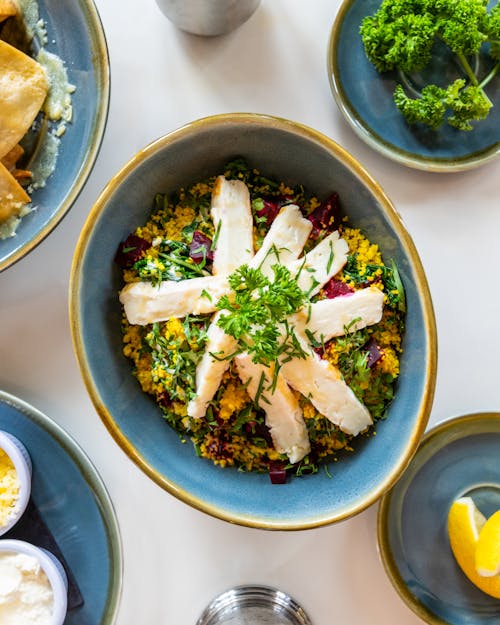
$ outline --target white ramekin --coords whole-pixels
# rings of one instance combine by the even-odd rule
[[[15,507],[6,525],[0,526],[0,537],[11,529],[23,514],[28,504],[31,492],[31,487],[32,465],[30,456],[22,442],[10,433],[0,429],[0,447],[11,459],[16,470],[19,481],[19,496]]]
[[[37,559],[46,575],[52,589],[54,600],[54,606],[50,625],[62,625],[66,617],[67,611],[67,597],[68,583],[65,571],[59,560],[50,552],[25,541],[10,539],[0,539],[0,552],[4,552],[19,553],[33,557]]]

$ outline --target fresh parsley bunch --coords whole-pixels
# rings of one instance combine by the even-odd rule
[[[297,311],[305,303],[305,295],[286,267],[277,263],[271,267],[275,277],[272,281],[259,269],[243,265],[234,271],[228,278],[232,291],[231,296],[222,296],[217,305],[218,309],[225,312],[220,318],[218,324],[226,333],[238,340],[241,351],[247,350],[254,362],[264,364],[268,366],[282,355],[304,357],[303,352],[294,334],[287,325],[286,318]],[[284,338],[280,325],[284,324]]]
[[[445,44],[456,57],[459,66],[463,71],[463,76],[446,87],[430,84],[424,87],[418,97],[414,98],[408,95],[400,83],[394,91],[395,104],[410,123],[421,122],[436,130],[445,122],[459,130],[473,130],[471,121],[485,119],[493,105],[484,88],[500,70],[500,3],[488,10],[488,0],[384,0],[376,14],[364,18],[360,31],[366,54],[379,72],[398,70],[406,74],[420,71],[432,62],[435,42],[439,40]],[[493,67],[485,77],[477,76],[471,65],[471,60],[483,47],[493,61]]]

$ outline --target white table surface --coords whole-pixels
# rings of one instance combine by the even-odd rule
[[[352,153],[383,187],[402,216],[420,254],[433,295],[439,339],[439,361],[436,394],[429,427],[445,419],[472,412],[498,410],[500,292],[498,274],[500,227],[500,160],[465,173],[438,174],[409,169],[380,156],[356,137],[341,115],[331,95],[326,68],[326,52],[329,32],[341,0],[265,0],[247,23],[229,35],[209,40],[179,32],[160,12],[153,0],[96,0],[109,45],[111,68],[111,101],[107,129],[97,163],[81,195],[67,217],[39,247],[0,275],[0,388],[31,403],[66,429],[83,447],[99,471],[110,493],[120,524],[124,556],[124,579],[117,625],[194,625],[203,608],[216,594],[238,583],[268,583],[292,594],[304,607],[315,625],[415,625],[421,622],[403,603],[384,574],[376,546],[376,505],[347,522],[302,532],[270,532],[231,525],[188,507],[155,485],[122,452],[104,428],[87,395],[75,359],[69,330],[67,293],[71,259],[80,230],[91,207],[109,178],[139,149],[161,135],[195,119],[217,113],[241,111],[272,114],[298,121],[324,132]]]

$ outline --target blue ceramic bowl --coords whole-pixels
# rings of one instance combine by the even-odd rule
[[[55,170],[47,180],[45,187],[38,189],[31,194],[32,203],[37,208],[22,219],[14,236],[0,241],[0,272],[23,257],[43,240],[57,225],[75,202],[92,169],[100,147],[107,119],[109,100],[109,63],[106,42],[98,13],[92,0],[37,0],[40,17],[45,23],[48,39],[44,46],[46,50],[59,56],[65,64],[69,82],[77,88],[72,96],[73,117],[61,139]],[[37,48],[39,41],[35,33],[33,46]],[[48,139],[41,133],[43,142]]]
[[[397,213],[380,187],[348,153],[330,139],[311,129],[283,119],[243,113],[210,117],[192,123],[159,139],[139,152],[109,183],[93,208],[82,231],[73,262],[70,289],[70,313],[74,346],[87,388],[98,412],[114,438],[134,462],[163,488],[194,507],[231,522],[271,529],[294,529],[316,527],[346,518],[369,506],[394,483],[414,453],[427,422],[433,395],[436,370],[436,342],[434,317],[427,283],[415,248]],[[177,434],[166,425],[153,401],[141,391],[122,352],[118,292],[121,287],[120,271],[113,261],[119,242],[147,219],[155,192],[170,192],[221,171],[226,162],[237,155],[244,157],[255,167],[292,185],[301,183],[324,198],[336,189],[353,225],[362,228],[373,241],[377,242],[386,258],[395,258],[406,289],[408,301],[407,328],[397,394],[386,419],[377,426],[377,436],[360,442],[358,450],[330,467],[331,477],[325,472],[293,480],[285,485],[272,485],[267,475],[247,474],[231,469],[221,469],[197,457],[191,445],[181,443]]]
[[[485,625],[500,622],[500,601],[483,593],[469,581],[456,562],[450,547],[447,530],[447,516],[452,503],[460,497],[471,496],[478,508],[487,518],[500,508],[500,413],[478,413],[447,420],[427,432],[408,468],[397,484],[380,502],[378,521],[378,535],[381,557],[389,578],[404,601],[421,619],[433,625]]]
[[[476,123],[473,131],[459,131],[446,124],[435,131],[421,125],[409,125],[394,104],[393,97],[394,88],[402,79],[394,71],[380,74],[366,57],[359,30],[363,17],[375,14],[382,0],[344,0],[338,12],[332,28],[328,49],[328,71],[332,92],[340,110],[351,127],[366,143],[383,155],[404,165],[429,171],[450,172],[474,168],[497,157],[500,152],[500,77],[496,77],[488,86],[486,90],[494,105],[486,119]],[[436,52],[438,61],[427,81],[439,84],[446,75],[450,82],[459,76],[453,74],[452,60],[446,56],[444,49],[438,48]],[[418,77],[414,77],[414,86],[419,87]],[[484,58],[477,61],[484,64]]]

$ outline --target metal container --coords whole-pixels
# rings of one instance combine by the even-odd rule
[[[254,585],[236,586],[224,592],[212,600],[197,621],[197,625],[312,625],[311,621],[300,605],[292,598],[283,592],[271,587]]]
[[[260,4],[260,0],[156,0],[157,4],[162,12],[179,28],[193,34],[208,36],[214,36],[230,32],[245,22],[255,11]]]

